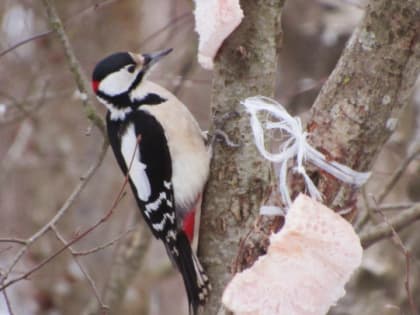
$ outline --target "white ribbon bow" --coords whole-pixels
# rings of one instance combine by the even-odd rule
[[[251,125],[255,140],[255,143],[260,153],[267,159],[280,165],[279,178],[279,189],[283,201],[288,208],[292,203],[287,185],[288,160],[294,159],[294,165],[293,170],[303,176],[307,188],[310,196],[315,199],[321,201],[322,197],[317,188],[306,172],[303,162],[308,162],[331,174],[338,179],[346,183],[360,186],[366,182],[371,173],[369,172],[357,172],[346,166],[334,161],[328,161],[323,154],[312,147],[307,141],[307,133],[303,130],[301,121],[299,117],[292,117],[281,104],[272,99],[262,96],[249,97],[240,103],[245,106],[247,111],[251,116]],[[264,133],[264,129],[269,130],[279,129],[283,134],[287,133],[288,137],[280,146],[278,152],[274,153],[267,151],[265,147]],[[269,121],[262,125],[257,114],[264,111],[268,112],[279,121]],[[263,206],[260,211],[261,214],[272,215],[275,213],[272,206]],[[278,215],[285,214],[282,210],[278,208]]]

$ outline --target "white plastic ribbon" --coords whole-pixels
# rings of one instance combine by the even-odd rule
[[[292,117],[281,104],[270,98],[262,96],[256,96],[248,98],[241,102],[245,106],[247,111],[250,115],[250,121],[255,140],[255,143],[261,155],[273,162],[279,164],[279,188],[282,199],[288,208],[292,203],[287,185],[287,180],[288,162],[293,159],[294,163],[293,171],[298,173],[303,177],[305,184],[310,196],[315,199],[321,201],[322,197],[321,194],[306,172],[303,162],[308,162],[327,172],[343,182],[359,186],[365,183],[370,176],[370,172],[357,172],[346,166],[334,161],[329,161],[323,154],[312,147],[307,141],[307,133],[303,129],[301,121],[299,117]],[[283,134],[287,134],[288,138],[280,145],[278,152],[272,153],[265,148],[265,139],[264,130],[273,130],[278,129]],[[266,121],[264,127],[257,116],[259,112],[266,112],[279,121]],[[280,215],[284,213],[280,208],[277,214]],[[273,208],[268,213],[273,214]]]

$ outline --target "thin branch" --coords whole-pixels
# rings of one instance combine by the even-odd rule
[[[18,101],[15,102],[16,107],[21,111],[21,113],[13,117],[11,117],[7,119],[3,119],[0,123],[0,127],[4,127],[8,125],[13,124],[27,117],[31,118],[34,122],[35,120],[34,112],[35,112],[41,108],[45,103],[46,93],[49,82],[45,82],[44,86],[43,86],[40,98],[37,100],[36,104],[32,106],[29,108],[25,106]]]
[[[45,31],[31,36],[11,46],[0,52],[0,57],[1,57],[12,51],[17,48],[25,44],[30,42],[44,37],[52,33],[54,31],[50,30],[49,31]]]
[[[65,25],[72,23],[76,18],[79,18],[89,13],[119,0],[103,0],[92,5],[82,10],[73,16],[62,22]],[[191,16],[191,12],[186,12],[170,21],[162,28],[157,30],[142,41],[139,45],[143,46],[157,36],[164,32],[164,31],[190,16]],[[38,39],[48,36],[53,33],[53,30],[48,30],[31,36],[7,48],[0,52],[0,58],[12,51],[23,45]]]
[[[116,206],[119,202],[123,196],[123,190],[127,184],[127,180],[125,180],[121,190],[118,195],[113,204],[113,207],[99,220],[93,225],[87,229],[83,232],[77,235],[64,246],[53,254],[42,261],[31,269],[22,274],[22,275],[12,279],[0,286],[0,291],[5,289],[11,285],[17,282],[27,278],[34,273],[43,267],[58,256],[63,252],[69,247],[90,233],[103,223],[109,219],[115,209]],[[47,228],[50,229],[50,227]]]
[[[362,231],[362,230],[366,225],[368,223],[371,221],[374,223],[378,224],[379,223],[376,219],[374,215],[374,210],[370,205],[368,199],[368,194],[365,185],[361,190],[362,194],[362,198],[364,206],[364,210],[361,217],[355,225],[355,230],[358,232]]]
[[[166,25],[161,28],[157,30],[141,41],[140,46],[144,46],[149,43],[149,41],[153,40],[154,38],[162,33],[179,22],[180,22],[187,18],[192,17],[192,15],[190,11],[189,11],[180,15],[169,21]]]
[[[407,294],[412,314],[414,315],[418,315],[419,313],[415,304],[411,289],[410,279],[411,261],[411,255],[410,251],[407,250],[405,246],[403,247],[405,258],[406,256],[406,270],[405,287]]]
[[[116,237],[110,241],[106,243],[96,247],[92,248],[88,250],[80,251],[74,251],[74,249],[72,254],[76,256],[86,256],[104,249],[109,247],[113,245],[129,234],[133,232],[135,229],[134,227],[129,229],[128,230],[121,233]]]
[[[86,173],[82,176],[80,181],[63,205],[58,211],[54,217],[45,225],[41,228],[34,234],[26,240],[26,244],[21,249],[14,257],[11,264],[5,273],[1,276],[0,281],[2,285],[7,278],[18,262],[27,251],[32,244],[40,237],[46,233],[67,211],[72,205],[76,199],[80,194],[95,172],[102,162],[104,158],[107,151],[108,145],[108,141],[104,140],[101,151],[98,157],[94,163],[90,167]]]
[[[377,209],[373,209],[374,212],[385,211],[398,211],[405,210],[414,206],[415,206],[415,203],[402,203],[400,204],[387,204],[380,206],[377,207]],[[369,212],[365,210],[362,215],[360,219],[356,222],[355,227],[354,227],[357,232],[359,232],[363,229],[367,222],[369,222],[370,217],[369,216]],[[366,203],[365,206],[366,208]]]
[[[6,290],[3,290],[3,295],[7,308],[7,309],[9,313],[9,315],[14,315],[14,314],[11,303],[7,294]]]
[[[366,249],[373,244],[379,241],[392,236],[393,234],[393,228],[395,231],[399,231],[411,224],[415,221],[420,219],[420,203],[416,203],[412,208],[406,210],[390,219],[388,223],[386,222],[377,225],[371,228],[365,232],[359,234],[362,246]]]
[[[420,155],[420,146],[418,146],[412,153],[405,158],[393,174],[390,179],[385,185],[383,191],[378,195],[377,200],[378,204],[381,204],[403,174],[410,163],[419,155]]]
[[[398,248],[400,248],[405,257],[406,265],[406,272],[405,287],[407,294],[407,295],[411,309],[412,314],[414,315],[418,315],[418,312],[414,302],[411,290],[410,279],[410,265],[411,255],[409,250],[407,249],[402,240],[388,219],[381,210],[377,209],[384,221],[388,225],[392,232],[392,239]]]
[[[66,19],[65,18],[64,24],[68,24],[72,23],[75,19],[79,19],[86,15],[91,13],[92,12],[96,11],[101,8],[111,4],[119,0],[101,0],[92,5],[89,6],[79,11],[79,12],[72,16]]]
[[[0,243],[15,243],[23,245],[26,245],[27,244],[27,240],[19,238],[0,238]]]
[[[29,276],[43,267],[62,253],[69,247],[93,231],[99,226],[108,220],[112,215],[118,204],[124,196],[124,191],[129,179],[129,170],[131,169],[138,146],[141,140],[141,135],[139,135],[134,149],[125,179],[120,190],[111,207],[106,214],[93,225],[77,235],[64,246],[32,268],[21,275],[6,282],[5,281],[13,268],[26,251],[29,245],[33,243],[33,241],[22,249],[16,256],[12,264],[1,279],[0,285],[0,292],[16,282],[29,278]],[[58,216],[56,215],[52,220],[35,234],[38,237],[51,229],[56,222],[54,219]],[[103,146],[103,157],[108,146],[106,140]],[[77,194],[81,193],[82,188],[78,191],[76,190]],[[86,182],[87,178],[79,185],[79,186]],[[41,234],[39,231],[45,231]],[[66,202],[70,200],[70,197]]]
[[[113,256],[115,260],[112,265],[112,268],[104,288],[105,290],[103,294],[104,300],[110,308],[110,314],[118,314],[121,312],[120,308],[130,283],[134,280],[134,277],[140,269],[144,260],[152,235],[145,224],[138,224],[132,233],[120,243]],[[98,315],[98,305],[92,300],[81,314],[86,315]]]
[[[76,57],[67,35],[64,30],[62,22],[56,11],[56,10],[51,0],[42,0],[46,9],[49,22],[52,29],[57,33],[59,40],[63,46],[64,51],[68,61],[70,69],[73,74],[77,87],[80,93],[86,96],[82,99],[86,116],[102,133],[105,138],[106,136],[105,125],[103,119],[97,114],[93,105],[88,96],[89,95],[88,82]]]
[[[390,204],[386,204],[378,206],[377,209],[374,209],[375,213],[377,211],[398,211],[405,210],[414,206],[416,204],[411,202],[412,203],[404,203]]]
[[[33,41],[47,36],[53,33],[53,30],[49,30],[36,34],[35,34],[23,40],[16,43],[0,52],[0,58],[10,52],[14,50],[23,45]],[[70,23],[77,18],[82,16],[92,11],[95,11],[99,9],[99,8],[112,3],[113,2],[118,1],[116,0],[102,0],[102,1],[94,4],[82,10],[78,13],[73,16],[72,16],[65,21],[64,24]]]
[[[76,263],[91,287],[96,299],[100,306],[101,310],[105,311],[110,309],[109,308],[102,300],[97,287],[94,281],[90,275],[84,267],[75,253],[71,246],[67,246],[67,242],[66,240],[61,234],[58,230],[56,226],[52,225],[54,226],[51,227],[54,232],[56,236],[70,252],[73,258]]]

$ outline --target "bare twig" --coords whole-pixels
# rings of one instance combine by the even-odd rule
[[[61,234],[58,230],[56,226],[53,225],[51,228],[54,232],[56,236],[70,252],[74,260],[85,277],[91,287],[96,299],[98,302],[102,311],[107,311],[109,308],[102,300],[96,285],[94,281],[90,275],[84,267],[75,253],[71,246],[67,246],[67,242],[65,238]]]
[[[392,189],[403,174],[406,169],[411,162],[420,154],[420,146],[418,146],[412,153],[405,158],[393,174],[390,179],[385,185],[383,191],[378,195],[377,199],[377,203],[380,205]]]
[[[12,51],[17,48],[25,44],[35,40],[38,39],[42,38],[52,33],[52,30],[48,30],[50,31],[45,31],[31,36],[15,44],[0,52],[0,57],[1,57]]]
[[[89,99],[85,98],[83,101],[85,106],[86,115],[104,135],[104,139],[101,151],[97,159],[84,175],[81,178],[81,180],[64,204],[57,213],[51,220],[28,239],[26,243],[14,257],[9,267],[0,279],[1,288],[3,289],[13,283],[27,277],[33,272],[39,269],[48,262],[63,251],[65,248],[48,258],[20,277],[16,278],[5,283],[10,273],[32,244],[40,237],[53,227],[56,223],[70,207],[81,192],[102,162],[108,147],[108,141],[105,135],[105,129],[103,121],[96,113]],[[75,79],[77,87],[81,93],[87,94],[87,83],[83,76],[80,65],[74,54],[66,33],[65,33],[61,22],[53,6],[49,0],[44,0],[44,4],[47,10],[49,21],[54,31],[58,34],[65,51],[70,67]],[[78,240],[76,237],[74,241]]]
[[[26,245],[27,244],[27,240],[18,238],[0,238],[0,243],[15,243],[23,245]]]
[[[12,279],[0,286],[0,291],[5,289],[9,286],[21,280],[26,279],[32,274],[37,271],[43,267],[58,256],[63,252],[69,247],[90,233],[103,223],[109,219],[116,207],[120,200],[122,199],[124,191],[123,191],[128,181],[126,176],[123,186],[109,211],[99,220],[93,225],[87,229],[83,232],[77,235],[70,241],[64,246],[53,254],[42,261],[31,269],[27,271],[22,275]],[[48,226],[47,230],[51,228],[51,226]],[[16,263],[14,260],[13,267]],[[9,269],[7,272],[10,273]]]
[[[407,294],[412,314],[414,315],[418,315],[419,314],[415,303],[413,297],[411,289],[410,280],[410,273],[411,267],[410,269],[411,263],[411,255],[410,251],[406,250],[404,246],[404,254],[406,258],[406,270],[405,287]]]
[[[99,9],[120,0],[101,0],[89,6],[79,11],[79,12],[65,20],[64,23],[65,24],[72,23],[74,20],[79,19],[80,19],[86,15],[98,10]]]
[[[16,43],[0,52],[0,58],[10,52],[14,50],[23,45],[33,41],[47,36],[53,33],[53,30],[47,30],[49,31],[44,31],[37,34],[35,34],[23,40]],[[98,2],[82,10],[78,13],[73,16],[72,16],[64,22],[65,24],[70,23],[77,18],[79,18],[90,12],[95,11],[104,6],[112,3],[113,2],[118,1],[116,0],[103,0],[100,2]]]
[[[32,274],[40,269],[54,259],[69,247],[90,233],[110,218],[118,204],[124,196],[124,191],[129,179],[129,170],[131,169],[138,146],[141,140],[141,135],[138,135],[137,140],[124,182],[111,207],[104,216],[93,225],[77,235],[64,246],[32,268],[21,275],[6,282],[5,281],[12,270],[31,244],[34,242],[34,236],[39,237],[49,230],[52,229],[57,220],[64,214],[59,212],[48,224],[43,226],[36,234],[28,240],[28,244],[21,249],[15,257],[10,267],[2,277],[0,283],[0,291],[5,289],[9,286],[19,281],[27,278]],[[101,155],[102,160],[108,146],[106,140],[103,146],[103,150]],[[85,177],[79,186],[86,183],[86,180],[91,177]],[[75,191],[78,195],[82,190],[83,187]],[[70,197],[65,204],[67,204],[70,200],[74,201],[75,198]]]
[[[76,57],[67,35],[64,30],[60,17],[59,17],[51,0],[42,0],[46,9],[49,22],[52,29],[56,32],[61,43],[63,45],[64,51],[68,61],[70,69],[73,74],[79,92],[87,96],[89,95],[88,82]],[[82,99],[83,102],[86,116],[102,133],[105,137],[106,134],[104,121],[96,112],[94,107],[88,96]]]
[[[66,25],[71,23],[75,20],[89,13],[97,10],[119,0],[102,0],[82,10],[64,21],[63,24]],[[16,43],[0,52],[0,58],[21,46],[31,42],[48,36],[53,33],[53,30],[44,31],[33,35],[25,39]],[[168,22],[165,26],[151,34],[141,42],[141,46],[145,45],[169,28],[191,16],[191,12],[186,12],[181,15],[176,17],[172,20]]]
[[[42,89],[41,95],[34,105],[29,108],[25,106],[20,102],[16,100],[15,102],[15,106],[21,111],[21,113],[13,117],[11,117],[7,119],[3,119],[0,123],[0,127],[3,127],[7,125],[15,123],[27,117],[32,118],[30,119],[35,120],[35,116],[32,114],[36,111],[41,108],[42,105],[45,104],[46,93],[48,85],[48,81],[47,83],[46,81]]]
[[[88,250],[80,251],[76,251],[74,249],[72,254],[76,256],[86,256],[104,249],[113,245],[129,234],[133,232],[135,229],[134,227],[129,229],[128,230],[121,233],[116,237],[108,242],[99,246],[92,248]]]
[[[417,307],[416,306],[414,302],[411,290],[410,279],[410,265],[411,255],[409,250],[407,249],[402,240],[388,219],[381,210],[377,209],[386,224],[388,225],[392,232],[392,239],[398,248],[400,248],[405,257],[406,265],[406,270],[405,287],[407,294],[407,295],[411,309],[412,315],[418,315]]]
[[[80,194],[95,172],[104,159],[108,146],[107,140],[104,140],[101,151],[98,157],[94,163],[90,167],[87,172],[83,175],[81,180],[70,195],[63,205],[58,211],[54,217],[34,234],[26,240],[26,243],[14,257],[11,264],[4,274],[0,277],[0,284],[2,285],[7,278],[10,273],[14,268],[18,262],[36,240],[47,232],[67,211],[72,205],[76,199]],[[0,290],[4,287],[2,286]]]
[[[7,309],[9,313],[9,315],[14,315],[14,314],[11,303],[7,294],[6,290],[3,290],[3,296],[6,303]]]
[[[149,43],[149,41],[153,40],[154,38],[162,33],[166,30],[172,27],[179,22],[183,21],[184,19],[192,17],[192,15],[190,11],[189,11],[180,15],[169,21],[166,25],[159,29],[154,32],[141,41],[140,46],[144,46]]]
[[[115,258],[109,278],[105,287],[104,295],[104,300],[108,306],[109,305],[111,314],[120,314],[120,307],[128,287],[132,282],[136,273],[137,273],[142,265],[152,235],[148,229],[144,224],[138,224],[133,232],[126,238],[124,240],[116,250],[114,256]],[[81,314],[88,315],[98,314],[98,305],[92,301]]]
[[[374,223],[379,223],[375,221],[374,212],[385,210],[395,210],[411,208],[414,204],[386,205],[382,206],[380,205],[384,200],[395,185],[411,162],[420,154],[420,145],[415,150],[402,161],[396,170],[388,181],[384,186],[384,188],[375,199],[378,205],[374,210],[369,204],[367,193],[365,188],[362,189],[362,195],[365,208],[363,213],[361,217],[358,221],[355,226],[356,231],[361,231],[370,220],[374,221]]]
[[[379,241],[392,236],[393,232],[390,226],[392,226],[395,231],[399,231],[411,224],[415,221],[420,219],[420,203],[416,203],[412,208],[406,210],[390,219],[388,223],[386,222],[377,225],[371,228],[365,232],[359,234],[363,248],[367,248],[373,244]]]
[[[379,206],[378,206],[376,211],[398,211],[407,209],[412,207],[416,204],[414,203],[403,203],[399,204],[387,204]]]
[[[373,221],[374,223],[378,223],[376,219],[375,221],[374,211],[370,205],[369,203],[367,190],[365,185],[361,190],[362,194],[362,199],[364,206],[364,208],[361,217],[355,225],[355,229],[358,233],[359,232],[364,228],[369,221]]]

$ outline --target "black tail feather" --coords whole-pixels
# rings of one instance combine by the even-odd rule
[[[182,275],[188,298],[189,304],[189,315],[196,315],[199,306],[204,305],[207,300],[211,287],[207,276],[198,259],[192,250],[188,239],[186,235],[183,231],[178,231],[175,243],[167,246],[167,250]]]

